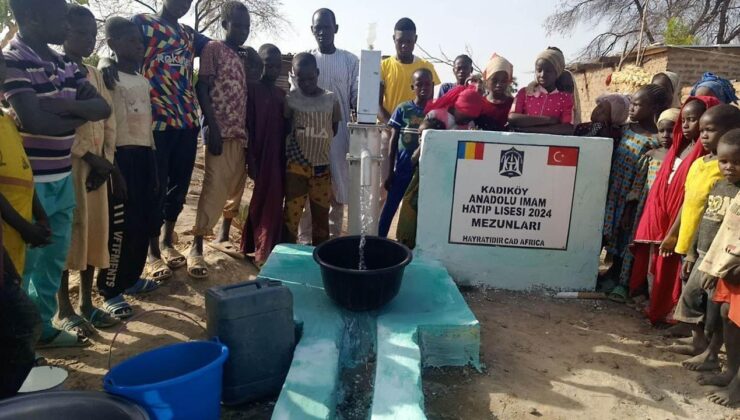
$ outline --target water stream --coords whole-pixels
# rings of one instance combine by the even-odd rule
[[[361,186],[360,199],[360,213],[361,237],[359,245],[359,265],[358,269],[363,271],[367,269],[365,257],[366,236],[373,222],[373,216],[371,213],[371,201],[373,198],[371,194],[371,186]]]

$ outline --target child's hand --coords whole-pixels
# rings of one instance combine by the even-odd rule
[[[42,247],[51,244],[51,231],[48,226],[42,223],[37,222],[34,224],[27,223],[29,224],[19,232],[23,240],[33,248]]]
[[[683,279],[688,279],[695,265],[695,262],[693,261],[684,260],[681,273]]]
[[[88,192],[96,191],[97,190],[106,183],[109,177],[100,175],[95,172],[90,172],[86,180],[86,188]]]
[[[116,62],[110,58],[105,57],[100,59],[99,69],[102,73],[105,85],[110,90],[114,90],[117,84],[120,79],[118,73]]]
[[[715,288],[718,281],[718,278],[705,273],[704,272],[702,279],[702,288],[705,290],[711,290]]]
[[[91,168],[91,172],[96,174],[102,177],[106,178],[110,175],[114,168],[114,165],[106,159],[100,156],[90,153],[86,153],[82,158]]]
[[[661,257],[665,258],[670,256],[674,254],[677,241],[677,237],[673,236],[669,236],[664,239],[665,240],[661,243],[659,252]]]
[[[384,187],[386,191],[390,191],[391,188],[394,180],[394,174],[390,174],[387,178],[384,183]]]
[[[96,88],[89,83],[84,83],[77,88],[76,99],[84,101],[84,100],[88,100],[96,98],[98,96],[98,92]]]
[[[223,151],[223,140],[219,128],[214,126],[210,126],[208,130],[208,139],[207,148],[209,153],[214,156],[220,156]]]
[[[118,167],[114,167],[111,176],[111,191],[114,198],[119,202],[127,202],[127,186],[124,178]]]

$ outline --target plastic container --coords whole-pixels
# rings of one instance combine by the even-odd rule
[[[125,399],[101,392],[73,391],[53,391],[18,396],[0,401],[0,420],[69,420],[92,419],[119,420],[146,420],[151,419],[146,411],[138,405]]]
[[[31,393],[55,390],[62,390],[64,383],[68,377],[68,372],[64,369],[58,367],[48,366],[39,366],[32,368],[18,392],[20,394],[27,394]]]
[[[367,236],[364,252],[367,270],[359,270],[359,252],[360,236],[348,236],[330,240],[315,248],[313,256],[321,269],[324,288],[329,297],[341,306],[353,311],[366,311],[380,308],[390,302],[399,292],[405,269],[412,260],[412,253],[407,247],[397,242],[379,237]]]
[[[296,326],[293,319],[293,298],[290,290],[279,282],[262,279],[250,282],[211,288],[206,293],[207,330],[210,337],[216,337],[229,347],[230,353],[224,369],[222,402],[226,405],[235,405],[257,400],[264,397],[279,394],[291,365],[296,339]]]
[[[193,341],[163,347],[140,354],[113,367],[104,377],[104,389],[108,392],[132,400],[145,408],[151,418],[161,420],[169,419],[217,420],[220,415],[221,386],[223,373],[223,367],[229,352],[227,347],[219,342],[205,341]]]

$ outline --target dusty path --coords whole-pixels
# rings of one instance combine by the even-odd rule
[[[717,406],[707,401],[705,396],[709,389],[696,385],[696,374],[685,371],[680,365],[682,358],[660,349],[667,344],[632,308],[607,302],[557,300],[537,295],[481,290],[467,290],[463,293],[482,325],[482,358],[488,369],[481,373],[466,369],[427,370],[423,378],[429,419],[640,419],[740,419],[738,411]],[[253,278],[257,272],[252,265],[207,249],[206,260],[211,266],[211,278],[205,281],[193,282],[182,269],[158,291],[132,302],[138,312],[159,308],[170,308],[188,313],[205,323],[203,294],[207,288],[220,284],[234,283]],[[173,315],[154,313],[133,324],[119,338],[113,352],[113,363],[158,346],[203,336],[198,327]],[[109,343],[114,333],[106,331],[94,338],[94,345],[85,349],[46,351],[42,353],[51,364],[68,367],[72,374],[66,385],[70,389],[102,389],[102,376],[107,372]],[[180,238],[179,249],[185,253],[193,238],[187,233],[192,225],[203,171],[196,169],[186,208],[177,229]],[[224,419],[269,419],[273,404],[269,401],[224,412]],[[234,230],[231,234],[236,241],[239,233]]]

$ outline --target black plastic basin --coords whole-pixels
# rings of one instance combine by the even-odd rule
[[[314,259],[320,266],[325,290],[329,297],[341,306],[352,311],[365,311],[379,308],[390,302],[399,292],[405,269],[412,260],[412,252],[405,246],[392,240],[371,236],[366,237],[365,256],[366,270],[359,270],[359,236],[349,236],[330,240],[314,249]]]
[[[0,420],[68,420],[91,419],[120,420],[146,420],[151,419],[144,409],[132,402],[119,397],[100,392],[84,391],[48,391],[19,396],[0,401]]]

